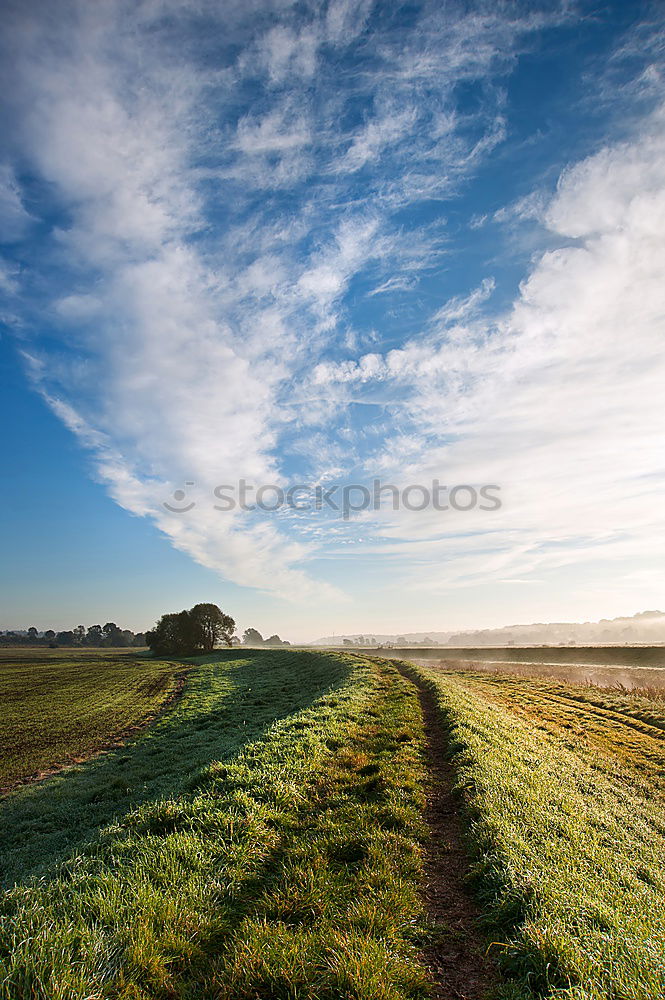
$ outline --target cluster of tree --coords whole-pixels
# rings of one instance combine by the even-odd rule
[[[54,648],[61,646],[90,647],[132,647],[145,645],[145,637],[143,633],[135,633],[130,630],[119,628],[114,622],[108,622],[103,626],[98,624],[87,627],[80,625],[71,630],[56,631],[51,628],[41,632],[33,625],[25,632],[10,631],[0,632],[0,644],[13,645],[47,646]]]
[[[408,639],[403,636],[398,636],[387,640],[379,641],[376,637],[359,635],[358,637],[343,638],[343,645],[348,646],[360,646],[364,645],[371,646],[418,646],[431,647],[439,644],[429,637],[420,640],[412,639]]]
[[[229,646],[233,644],[235,621],[215,604],[209,603],[201,603],[188,610],[163,615],[152,630],[148,631],[145,636],[146,643],[157,656],[183,656],[212,651],[217,644],[224,643]]]
[[[243,634],[243,644],[251,646],[289,646],[290,644],[287,640],[283,640],[276,634],[264,639],[259,631],[253,628],[247,628]]]

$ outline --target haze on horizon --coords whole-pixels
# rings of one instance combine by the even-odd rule
[[[665,273],[665,14],[660,3],[467,3],[235,3],[109,0],[11,0],[3,5],[3,150],[0,162],[1,404],[9,479],[2,543],[8,566],[1,597],[5,626],[67,627],[104,618],[141,631],[164,612],[212,599],[242,623],[298,641],[333,633],[458,630],[517,622],[599,620],[662,607],[665,581],[662,520]],[[500,507],[358,510],[345,519],[332,509],[219,510],[219,486],[371,486],[376,479],[403,492],[417,485],[494,486]]]

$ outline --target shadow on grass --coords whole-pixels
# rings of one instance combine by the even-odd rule
[[[44,876],[58,863],[95,839],[99,829],[145,802],[176,796],[187,787],[193,775],[211,762],[232,759],[244,744],[259,739],[274,722],[310,705],[325,691],[340,684],[349,673],[349,664],[320,654],[269,650],[229,650],[194,660],[181,699],[152,726],[128,744],[41,783],[19,789],[0,804],[0,878],[6,887],[35,875]]]

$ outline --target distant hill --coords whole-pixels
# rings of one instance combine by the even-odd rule
[[[317,639],[312,645],[332,646],[345,644],[344,639],[356,645],[379,645],[388,643],[400,646],[480,646],[535,645],[627,643],[665,643],[665,612],[655,610],[641,612],[632,616],[581,623],[539,623],[455,632],[420,632],[385,634],[380,633],[348,634]]]

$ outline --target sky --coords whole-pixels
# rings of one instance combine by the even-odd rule
[[[336,633],[444,630],[534,621],[591,620],[665,606],[665,533],[663,529],[665,325],[665,9],[647,2],[423,2],[236,0],[4,0],[2,10],[0,137],[0,402],[4,452],[0,627],[68,627],[112,620],[139,631],[162,613],[213,600],[245,626],[299,641]]]

